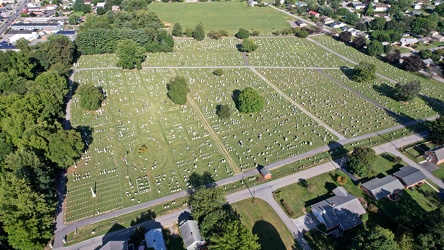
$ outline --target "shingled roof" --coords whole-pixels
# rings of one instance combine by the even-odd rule
[[[410,186],[422,181],[423,181],[427,178],[426,177],[420,170],[410,166],[407,166],[403,167],[398,171],[393,174],[395,176],[401,179],[401,180],[406,186]]]
[[[389,175],[379,179],[381,178],[375,178],[369,181],[362,184],[362,188],[363,187],[370,191],[376,199],[377,200],[387,197],[389,195],[404,189],[404,187],[399,180],[394,177],[390,175]]]

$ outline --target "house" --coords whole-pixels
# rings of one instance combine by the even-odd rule
[[[15,34],[8,38],[9,43],[14,44],[19,40],[23,38],[31,42],[39,37],[37,33],[38,32],[33,32],[29,34]]]
[[[401,38],[400,41],[401,45],[404,46],[412,45],[418,43],[418,39],[416,38]]]
[[[388,4],[378,4],[373,7],[375,13],[376,12],[385,12],[389,9],[390,5]]]
[[[390,175],[389,175],[382,178],[375,178],[369,181],[362,184],[361,187],[369,196],[376,200],[379,200],[383,198],[387,197],[400,191],[404,189],[404,187],[400,181],[394,177]]]
[[[58,9],[57,8],[57,5],[53,4],[48,4],[45,6],[47,11],[54,10]]]
[[[19,49],[12,44],[6,41],[1,41],[0,44],[0,51],[5,51],[10,50],[15,51],[19,51]]]
[[[313,16],[317,18],[321,17],[319,16],[321,15],[317,12],[310,10],[308,13]]]
[[[444,36],[443,36],[437,32],[434,32],[431,37],[434,41],[440,42],[444,42]]]
[[[98,249],[101,250],[127,250],[127,246],[125,241],[110,241],[108,242],[100,248]]]
[[[345,26],[347,25],[341,22],[336,21],[330,24],[331,29],[332,28],[340,28],[344,26]]]
[[[314,204],[311,206],[311,210],[319,222],[325,225],[328,231],[339,228],[339,229],[344,231],[352,228],[362,224],[362,220],[359,216],[366,213],[359,200],[354,196],[349,193],[342,187],[336,187],[332,192],[336,195],[332,197]]]
[[[179,230],[183,240],[186,249],[189,250],[196,250],[198,249],[205,244],[205,242],[201,236],[199,230],[198,226],[197,221],[193,220],[188,220],[184,222],[179,226]]]
[[[442,0],[435,0],[434,3],[435,6],[442,4]]]
[[[444,163],[444,148],[441,148],[433,151],[429,151],[425,152],[425,156],[427,161],[430,162],[434,163],[434,164],[438,165],[442,163]]]
[[[411,16],[415,16],[423,14],[422,13],[422,11],[420,10],[412,10],[410,14]]]
[[[325,17],[324,19],[323,17],[323,21],[324,25],[326,25],[330,24],[334,22],[334,19],[333,19],[329,17]]]
[[[298,7],[303,7],[307,6],[307,3],[305,2],[295,2],[295,5]]]
[[[55,31],[59,31],[62,29],[62,25],[59,23],[25,23],[21,22],[19,23],[13,24],[9,27],[13,30],[40,30],[49,29]]]
[[[120,11],[120,6],[116,5],[114,5],[111,7],[111,11],[113,12]]]
[[[424,64],[425,68],[426,67],[434,66],[434,63],[432,59],[429,58],[427,59],[422,60]]]
[[[300,20],[296,20],[295,23],[300,27],[307,27],[307,25],[304,21]]]
[[[353,5],[354,9],[359,10],[365,9],[366,8],[366,4],[361,3],[359,2],[355,2],[357,3],[353,3]]]
[[[340,28],[343,29],[341,30],[348,32],[352,29],[354,29],[348,26],[344,26]]]
[[[418,10],[422,9],[423,5],[423,3],[422,2],[418,2],[416,3],[415,3],[412,5],[413,9]]]
[[[105,8],[105,2],[100,2],[96,4],[96,8]]]
[[[260,164],[257,168],[259,172],[265,180],[270,179],[271,179],[272,175],[269,171],[269,170],[264,167],[265,166],[260,166]]]
[[[62,30],[64,31],[59,31],[55,34],[59,34],[65,36],[71,40],[72,41],[74,41],[76,38],[77,34],[75,30]]]
[[[392,175],[399,179],[406,189],[414,186],[423,184],[426,178],[426,176],[418,169],[410,166],[407,166],[403,167]]]
[[[162,233],[162,229],[160,228],[154,228],[156,229],[152,229],[146,233],[145,232],[144,238],[145,236],[145,241],[147,248],[151,248],[155,250],[166,250],[166,248],[164,240]]]

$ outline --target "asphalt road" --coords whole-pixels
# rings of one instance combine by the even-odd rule
[[[9,20],[2,25],[0,27],[0,35],[4,35],[3,34],[9,27],[19,16],[25,6],[29,1],[30,0],[22,0],[22,1],[19,7],[16,12],[9,17]]]

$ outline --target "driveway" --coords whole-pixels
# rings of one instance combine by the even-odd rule
[[[309,231],[310,230],[317,227],[320,223],[315,217],[313,213],[310,212],[298,218],[293,220],[293,222],[299,230],[301,232]]]

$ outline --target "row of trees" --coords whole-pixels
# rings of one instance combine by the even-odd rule
[[[251,250],[258,250],[261,248],[258,242],[258,237],[254,235],[241,223],[239,215],[228,205],[222,189],[214,187],[215,188],[206,188],[202,187],[195,190],[197,191],[190,196],[188,202],[193,219],[197,220],[202,234],[208,243],[208,249],[213,250],[218,250],[222,249],[229,250],[236,250],[240,249]]]
[[[84,148],[84,143],[80,133],[75,130],[63,130],[61,122],[64,116],[64,103],[68,88],[66,74],[74,55],[74,46],[66,37],[54,35],[49,37],[48,41],[32,48],[28,47],[26,42],[22,40],[18,42],[21,52],[0,52],[0,85],[2,96],[0,100],[0,224],[10,246],[15,249],[42,249],[48,242],[52,235],[52,225],[55,212],[56,175],[58,171],[71,165],[79,158]],[[3,240],[2,245],[7,244]]]

